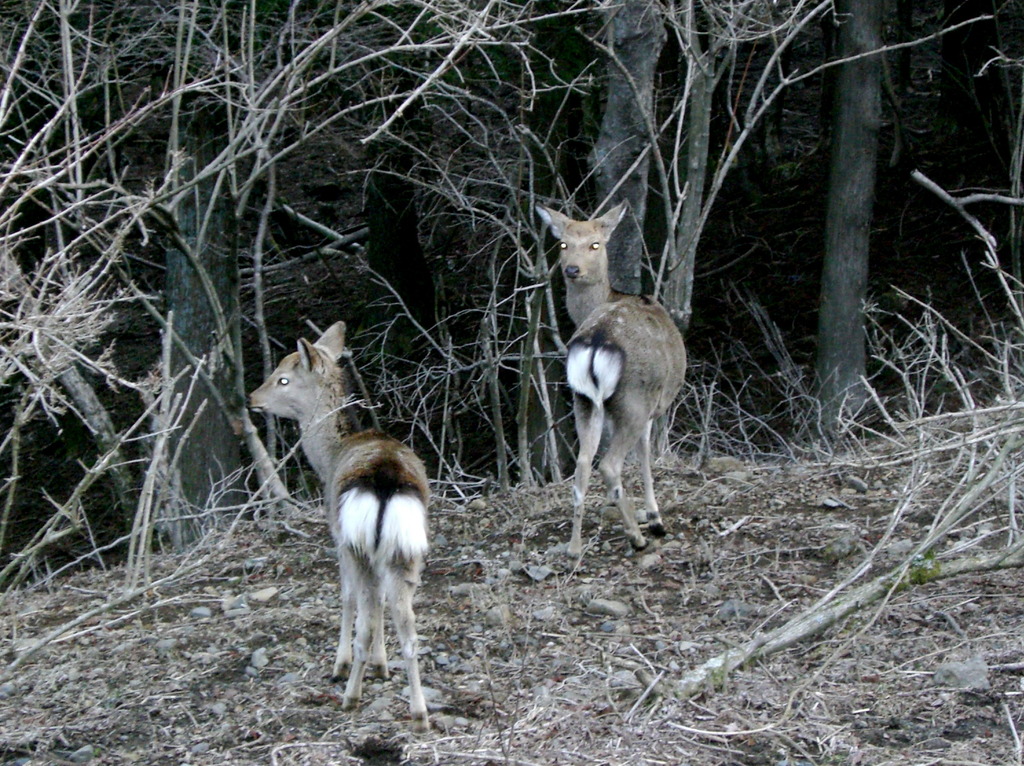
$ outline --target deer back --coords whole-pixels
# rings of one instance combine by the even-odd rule
[[[586,356],[590,365],[599,363],[601,353],[621,355],[617,379],[602,392],[610,411],[629,409],[645,419],[664,414],[682,387],[686,368],[686,353],[681,334],[668,313],[661,305],[647,297],[623,295],[594,309],[576,330],[569,343],[570,358],[574,356],[574,350],[593,349],[594,353]],[[593,369],[588,372],[595,382],[608,377]]]

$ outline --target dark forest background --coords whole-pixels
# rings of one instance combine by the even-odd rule
[[[616,287],[656,294],[683,327],[692,362],[686,393],[661,441],[698,462],[716,453],[756,460],[824,459],[890,427],[892,410],[920,416],[950,408],[1019,396],[1017,369],[989,354],[1020,333],[1023,6],[989,0],[822,2],[779,1],[464,2],[58,2],[7,2],[0,23],[4,73],[0,100],[0,587],[22,582],[63,564],[145,558],[156,542],[184,548],[227,518],[285,500],[306,476],[289,425],[251,421],[244,398],[295,343],[342,318],[348,323],[354,361],[373,406],[362,413],[414,445],[430,465],[439,492],[465,496],[564,478],[575,444],[561,381],[561,355],[570,329],[550,247],[532,210],[540,202],[582,219],[628,199],[632,213],[612,244]],[[912,374],[935,326],[948,327],[939,355],[953,375]]]

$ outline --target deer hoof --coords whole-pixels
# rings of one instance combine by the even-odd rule
[[[648,526],[648,530],[651,535],[659,538],[663,537],[667,534],[667,530],[661,521],[650,522]]]
[[[413,714],[412,727],[413,730],[418,733],[423,733],[428,731],[430,727],[426,711],[422,713]]]
[[[648,547],[648,543],[646,539],[642,536],[636,539],[630,537],[630,543],[635,551],[642,551]]]
[[[351,669],[351,665],[346,664],[339,667],[338,672],[332,673],[329,677],[329,682],[335,684],[343,683],[347,678]]]

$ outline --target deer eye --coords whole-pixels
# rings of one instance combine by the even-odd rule
[[[568,246],[566,242],[560,240],[559,244],[559,248],[563,250],[567,249]]]
[[[597,250],[601,247],[600,243],[596,242],[595,242],[591,244],[590,248],[593,250]]]
[[[285,377],[281,377],[278,381],[278,384],[283,386],[287,386],[290,382],[289,378]]]

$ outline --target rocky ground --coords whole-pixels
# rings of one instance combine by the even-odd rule
[[[391,680],[369,682],[361,709],[343,713],[340,687],[328,681],[339,614],[337,578],[324,524],[313,507],[285,518],[240,521],[208,539],[209,547],[189,560],[163,555],[154,562],[153,581],[167,581],[122,604],[105,609],[127,587],[124,570],[96,570],[52,579],[46,587],[8,595],[0,619],[0,654],[7,665],[59,624],[80,620],[0,684],[0,762],[122,764],[767,764],[1020,764],[1024,607],[1018,571],[965,577],[902,590],[823,634],[722,678],[691,699],[676,695],[682,674],[722,651],[786,621],[814,602],[857,566],[888,523],[900,482],[894,475],[842,475],[819,467],[758,468],[720,461],[698,472],[686,463],[661,462],[656,479],[672,534],[646,553],[631,553],[617,523],[593,506],[584,530],[592,545],[578,567],[565,559],[570,491],[566,484],[465,501],[438,500],[432,512],[433,550],[417,602],[422,668],[434,729],[418,736],[408,728],[402,664],[393,660]],[[878,556],[874,572],[906,555],[917,528],[930,522],[927,508],[902,523]]]

